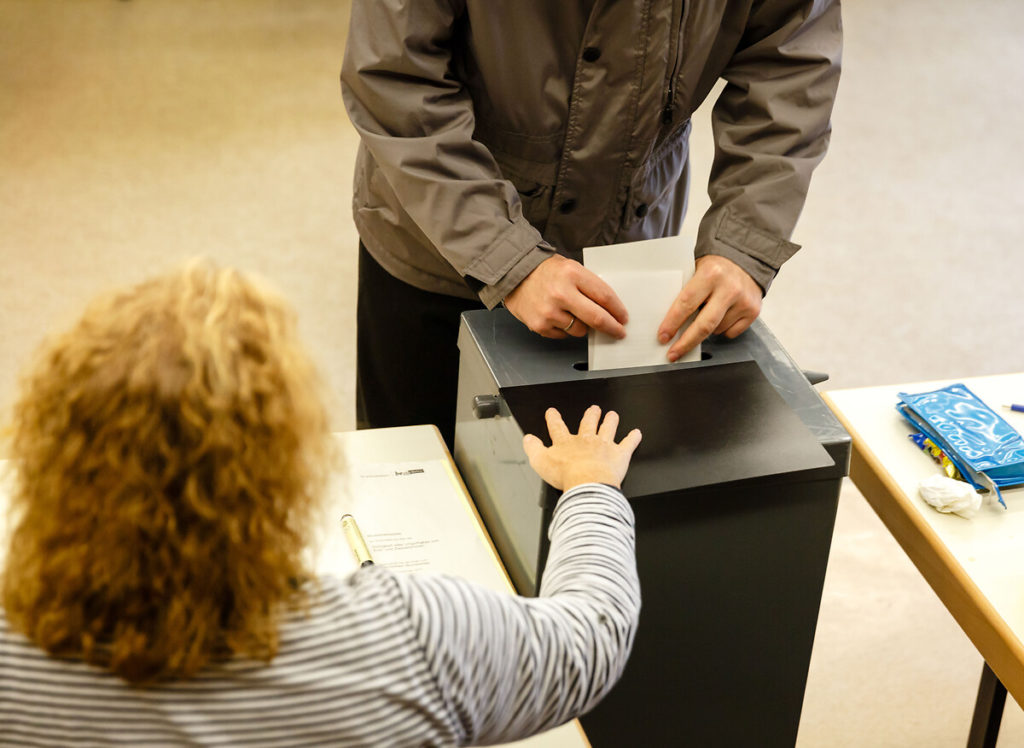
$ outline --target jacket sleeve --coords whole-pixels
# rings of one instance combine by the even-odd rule
[[[483,589],[464,580],[438,576],[405,577],[400,580],[419,641],[461,744],[489,744],[519,739],[563,723],[589,710],[609,691],[621,675],[631,649],[639,617],[640,595],[634,552],[634,519],[632,509],[619,491],[600,484],[584,484],[565,493],[555,509],[549,531],[550,549],[539,598],[525,598]]]
[[[712,111],[712,124],[716,150],[709,183],[711,206],[699,226],[696,256],[712,254],[724,256],[742,266],[766,292],[778,270],[800,247],[788,241],[803,207],[812,171],[826,154],[831,130],[830,119],[840,71],[842,32],[839,0],[802,0],[798,2],[756,2],[740,44],[722,76],[727,82]]]
[[[453,74],[453,44],[465,3],[455,0],[354,0],[341,78],[343,98],[352,123],[407,214],[444,257],[489,306],[494,306],[538,264],[553,253],[524,215],[514,185],[504,179],[491,153],[473,138],[475,120],[472,101],[465,87]]]

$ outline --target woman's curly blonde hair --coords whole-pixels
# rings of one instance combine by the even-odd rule
[[[328,427],[318,377],[297,339],[293,314],[276,295],[235,271],[200,260],[190,263],[181,271],[96,300],[72,329],[46,345],[15,406],[11,445],[17,476],[12,506],[14,524],[3,582],[3,604],[11,623],[48,652],[101,664],[132,683],[191,676],[209,662],[235,653],[270,660],[278,649],[277,621],[283,605],[302,604],[296,589],[306,574],[302,551],[325,478]]]

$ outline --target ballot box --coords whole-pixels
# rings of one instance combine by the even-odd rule
[[[849,466],[850,438],[762,320],[736,339],[705,341],[700,362],[588,372],[586,339],[547,340],[534,335],[504,309],[464,313],[461,324],[455,460],[508,572],[521,595],[537,594],[547,551],[546,528],[559,495],[530,470],[520,443],[525,432],[548,438],[542,414],[547,406],[557,406],[573,430],[590,403],[621,413],[620,437],[636,426],[645,435],[622,487],[636,514],[638,568],[643,598],[639,630],[625,675],[606,699],[581,721],[593,745],[792,746],[795,742],[841,482]]]

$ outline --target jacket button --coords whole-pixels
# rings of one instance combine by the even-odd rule
[[[599,48],[590,46],[584,49],[582,54],[583,60],[589,63],[597,62],[601,55],[601,51]]]
[[[635,215],[639,218],[643,218],[647,215],[648,211],[648,205],[643,203],[642,203],[635,208]]]
[[[570,213],[575,209],[576,205],[576,199],[570,198],[564,201],[560,204],[559,209],[562,214],[566,214]]]

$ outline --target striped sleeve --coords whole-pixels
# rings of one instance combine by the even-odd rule
[[[634,520],[632,510],[619,490],[600,484],[586,484],[567,491],[558,501],[549,530],[550,550],[539,598],[524,598],[492,592],[460,579],[437,576],[404,577],[398,580],[410,611],[413,625],[447,708],[459,730],[460,743],[486,744],[514,740],[554,727],[589,710],[609,691],[623,671],[634,637],[641,605],[634,551]]]

